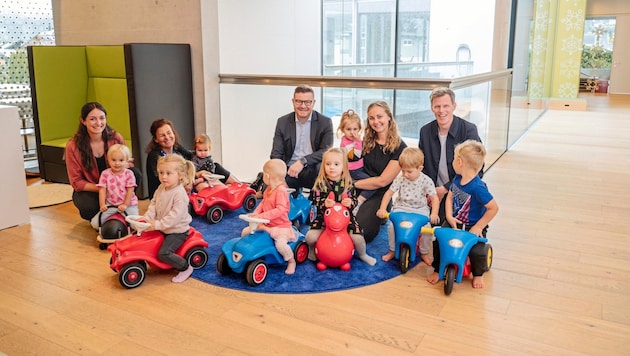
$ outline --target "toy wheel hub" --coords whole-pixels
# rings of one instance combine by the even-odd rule
[[[132,283],[138,280],[140,276],[139,275],[137,272],[133,271],[130,272],[126,275],[128,281]]]

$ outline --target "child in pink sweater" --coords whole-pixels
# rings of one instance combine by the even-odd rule
[[[269,223],[259,225],[259,228],[268,232],[275,243],[275,246],[279,253],[288,263],[285,274],[295,274],[296,262],[294,258],[293,252],[288,243],[297,240],[297,234],[288,218],[288,214],[290,207],[289,199],[285,177],[287,173],[287,168],[285,162],[279,159],[271,159],[264,164],[263,169],[263,180],[267,187],[263,194],[263,198],[261,202],[250,216],[269,220]],[[251,233],[250,227],[243,228],[241,237]]]

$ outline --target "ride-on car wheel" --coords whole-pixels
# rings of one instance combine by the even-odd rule
[[[124,265],[119,274],[119,281],[121,285],[129,289],[137,287],[141,285],[144,280],[146,276],[146,269],[143,264],[136,262]]]
[[[450,295],[453,289],[455,278],[455,274],[456,270],[454,266],[450,265],[446,267],[445,276],[444,292],[446,295]]]
[[[268,273],[268,267],[266,263],[265,263],[263,259],[258,259],[249,263],[246,272],[246,279],[247,283],[251,286],[258,286],[264,282]]]
[[[486,255],[486,262],[485,271],[489,271],[491,268],[493,260],[493,249],[491,245],[486,243],[484,247],[484,251]]]
[[[246,196],[243,202],[243,209],[248,213],[253,211],[256,206],[257,200],[256,201],[256,196],[253,194],[251,194]]]
[[[294,252],[294,259],[295,259],[297,263],[301,263],[305,261],[307,259],[309,250],[308,246],[305,242],[301,241],[297,245]]]
[[[204,248],[199,247],[195,247],[188,251],[186,255],[186,259],[190,265],[195,269],[199,269],[204,267],[208,261],[208,255]]]
[[[218,258],[216,268],[217,266],[217,271],[222,275],[226,275],[232,271],[229,265],[226,257],[224,253],[221,253]]]
[[[402,273],[406,273],[408,271],[410,256],[410,249],[408,245],[404,244],[400,246],[399,259],[399,266]]]
[[[99,249],[102,250],[106,250],[108,246],[108,244],[106,243],[99,243]]]
[[[214,206],[209,209],[206,215],[208,222],[215,224],[220,222],[222,220],[223,216],[223,211],[220,207],[216,206]]]
[[[197,216],[197,214],[193,206],[192,202],[189,202],[188,206],[188,210],[189,214],[193,217]]]

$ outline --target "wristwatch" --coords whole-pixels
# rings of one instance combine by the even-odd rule
[[[304,157],[300,158],[299,160],[305,168],[307,165],[307,159]]]

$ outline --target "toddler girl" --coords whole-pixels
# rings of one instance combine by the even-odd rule
[[[161,261],[169,264],[180,272],[171,281],[178,283],[185,281],[193,272],[193,268],[186,260],[175,253],[188,237],[190,226],[192,219],[188,211],[189,199],[185,187],[191,183],[195,173],[194,165],[177,154],[169,154],[158,159],[157,170],[160,183],[145,213],[139,220],[150,223],[150,227],[146,230],[158,230],[164,234],[164,240],[158,252],[158,257]]]
[[[371,266],[375,265],[376,259],[368,255],[366,251],[366,243],[361,233],[361,231],[352,210],[356,203],[356,192],[351,179],[346,156],[343,150],[339,148],[331,148],[323,154],[320,170],[310,194],[309,198],[316,209],[316,215],[305,237],[306,241],[309,246],[309,259],[315,260],[314,247],[322,232],[324,227],[323,216],[326,208],[331,207],[335,202],[339,202],[346,207],[351,213],[350,221],[347,230],[354,244],[355,250],[360,260]],[[334,192],[335,200],[328,199],[329,193]],[[343,198],[344,194],[348,197]]]
[[[349,109],[342,114],[339,126],[337,130],[341,135],[341,142],[340,146],[347,155],[349,172],[351,177],[354,181],[371,177],[363,170],[362,146],[361,131],[362,131],[361,120],[358,114],[351,109]],[[357,198],[357,203],[353,213],[356,214],[361,204],[373,195],[375,191],[371,190],[363,190]]]
[[[267,187],[264,191],[262,201],[253,212],[250,216],[263,219],[268,219],[270,223],[258,225],[260,229],[267,231],[274,241],[276,249],[288,264],[285,274],[295,274],[296,264],[293,252],[288,243],[297,240],[297,234],[288,218],[288,214],[290,207],[289,198],[285,178],[287,171],[286,163],[279,159],[271,159],[266,162],[263,167],[262,178]],[[250,228],[246,227],[242,232],[242,236],[245,236],[251,232]]]
[[[92,220],[91,224],[96,229],[112,215],[118,212],[130,215],[138,215],[138,199],[134,191],[137,185],[135,175],[131,170],[127,169],[132,159],[130,151],[128,147],[122,144],[115,144],[108,148],[107,157],[108,168],[101,173],[97,186],[99,189],[99,204],[101,214],[97,214]]]
[[[195,167],[196,171],[193,187],[195,191],[199,191],[210,186],[210,182],[208,176],[211,174],[216,174],[225,177],[220,181],[227,184],[239,181],[235,177],[220,164],[216,162],[214,162],[210,154],[212,147],[211,138],[205,134],[198,134],[194,140],[194,154],[192,161]]]

